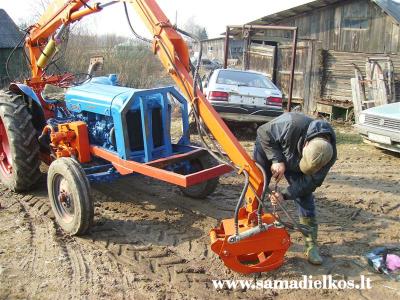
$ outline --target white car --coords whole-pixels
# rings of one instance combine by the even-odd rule
[[[365,141],[371,143],[380,148],[393,151],[400,153],[400,101],[395,103],[387,104],[367,109],[361,112],[359,117],[358,122],[355,126],[358,131]]]
[[[224,120],[242,122],[257,122],[255,123],[267,122],[283,113],[282,104],[282,93],[264,74],[252,71],[245,71],[230,69],[216,69],[211,74],[204,90],[207,99]]]

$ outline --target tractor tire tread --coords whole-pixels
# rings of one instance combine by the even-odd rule
[[[0,114],[7,132],[11,154],[12,168],[12,176],[2,181],[10,190],[18,192],[22,191],[26,191],[32,188],[39,179],[41,175],[39,168],[40,164],[39,155],[39,144],[36,137],[37,133],[31,122],[32,118],[29,112],[23,95],[15,94],[8,92],[0,92]]]

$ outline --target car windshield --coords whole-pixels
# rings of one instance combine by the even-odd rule
[[[274,89],[273,85],[267,77],[260,74],[248,72],[232,71],[224,70],[220,71],[217,79],[217,83],[220,84],[234,85],[241,86],[245,86],[259,88]]]

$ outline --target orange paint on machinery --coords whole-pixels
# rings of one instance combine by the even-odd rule
[[[50,132],[50,137],[51,143],[50,145],[53,149],[57,158],[64,157],[76,157],[82,163],[88,163],[91,159],[90,152],[89,139],[87,127],[86,123],[81,121],[75,121],[77,122],[72,122],[58,125],[58,131],[55,131],[50,125],[46,126],[43,131],[44,134]]]

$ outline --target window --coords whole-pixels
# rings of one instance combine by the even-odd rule
[[[249,72],[233,71],[225,70],[221,70],[218,75],[217,82],[219,84],[242,86],[252,87],[259,88],[274,89],[274,86],[270,80],[266,77],[260,74]]]
[[[343,24],[344,29],[367,29],[368,27],[368,19],[362,18],[345,18],[344,21],[344,26]]]
[[[343,29],[353,30],[362,29],[368,29],[369,24],[368,15],[368,5],[364,2],[356,2],[351,4],[343,6],[343,23],[342,25]]]

